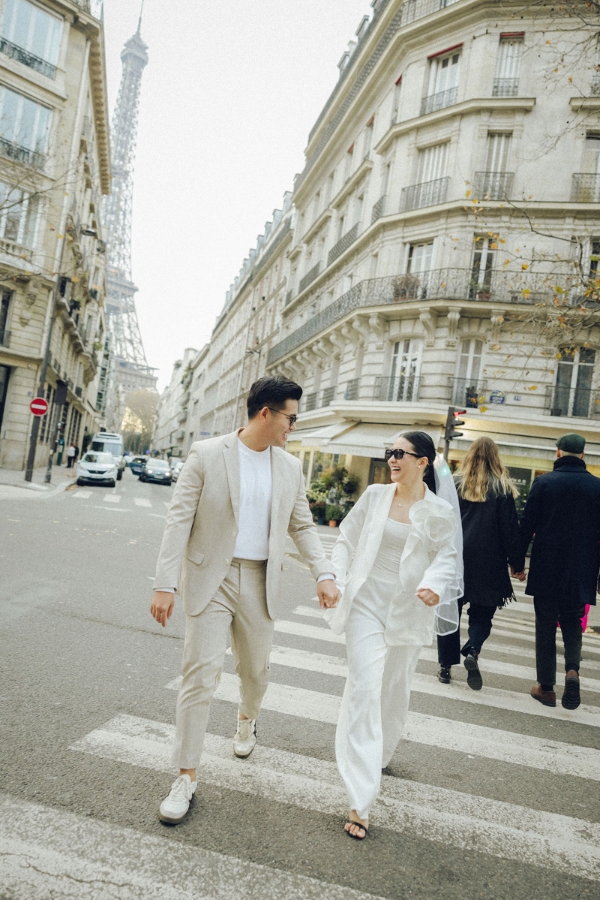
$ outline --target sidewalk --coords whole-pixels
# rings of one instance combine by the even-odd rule
[[[75,482],[76,474],[76,469],[68,469],[64,465],[59,467],[53,466],[51,484],[45,484],[46,466],[34,469],[32,482],[25,481],[25,470],[18,470],[0,467],[0,485],[7,485],[46,494],[47,496],[61,492]]]

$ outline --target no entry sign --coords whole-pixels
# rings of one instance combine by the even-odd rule
[[[42,416],[46,414],[48,410],[48,402],[44,398],[38,397],[32,400],[30,404],[30,410],[33,415],[38,416]]]

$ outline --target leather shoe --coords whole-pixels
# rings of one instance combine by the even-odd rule
[[[531,692],[532,697],[542,703],[543,705],[551,707],[556,707],[556,695],[555,691],[544,691],[539,683],[532,687]]]
[[[564,708],[570,710],[576,709],[581,704],[580,693],[580,684],[579,675],[576,670],[570,670],[566,673],[565,682],[565,689],[561,699],[561,703]]]
[[[451,676],[450,667],[441,666],[438,675],[438,679],[441,683],[446,684],[451,684]]]

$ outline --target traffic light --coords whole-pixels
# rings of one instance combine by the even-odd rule
[[[444,443],[445,443],[444,458],[447,460],[450,442],[454,439],[463,435],[463,432],[457,431],[455,429],[465,424],[465,420],[458,417],[466,414],[466,409],[458,409],[451,406],[448,410],[445,428]]]

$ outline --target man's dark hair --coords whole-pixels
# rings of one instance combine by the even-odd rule
[[[300,400],[303,392],[301,387],[296,383],[279,376],[265,376],[252,384],[247,400],[248,419],[252,419],[266,406],[277,410],[285,408],[287,399]]]

